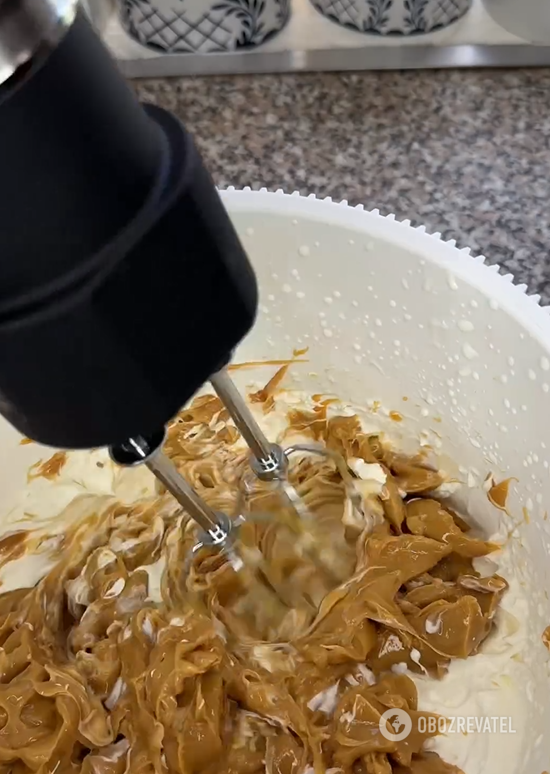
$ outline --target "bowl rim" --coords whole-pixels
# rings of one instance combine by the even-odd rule
[[[219,190],[222,199],[230,213],[259,213],[285,215],[299,221],[300,217],[332,224],[358,232],[362,232],[371,239],[379,238],[392,243],[399,247],[424,257],[447,271],[450,288],[454,288],[457,279],[475,288],[487,298],[493,310],[501,309],[514,318],[517,323],[539,342],[542,348],[550,352],[550,306],[541,306],[539,294],[529,295],[527,285],[516,283],[512,273],[501,274],[499,264],[487,264],[485,255],[472,255],[469,247],[457,248],[455,239],[443,240],[439,232],[429,233],[424,225],[412,226],[410,220],[398,221],[394,214],[382,215],[378,209],[368,210],[361,204],[350,206],[347,200],[335,201],[330,197],[318,198],[315,194],[303,195],[296,191],[289,194],[280,189],[269,191],[266,187],[255,190],[247,186],[240,189],[231,186]]]

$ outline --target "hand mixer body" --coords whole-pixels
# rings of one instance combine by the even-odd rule
[[[300,513],[296,494],[286,479],[286,458],[283,449],[269,443],[224,369],[233,350],[253,324],[257,306],[256,278],[213,184],[189,135],[175,117],[156,107],[139,105],[73,0],[0,0],[0,167],[7,196],[0,211],[0,412],[24,434],[41,443],[66,448],[109,446],[112,458],[121,465],[146,464],[200,527],[197,546],[224,551],[234,569],[244,569],[248,561],[236,539],[239,521],[211,509],[183,478],[175,465],[162,453],[163,427],[209,378],[252,451],[253,470],[261,479],[279,482],[284,500]],[[268,575],[254,560],[247,572],[264,586]],[[299,540],[311,554],[301,529],[296,525]],[[279,590],[281,600],[290,598],[286,591]],[[268,582],[267,596],[276,593]]]
[[[156,433],[215,371],[227,364],[231,352],[253,324],[258,301],[254,273],[192,140],[175,117],[157,107],[141,107],[80,11],[53,44],[50,35],[24,66],[14,71],[0,88],[0,166],[6,193],[0,212],[0,412],[24,434],[44,444],[67,448],[87,448],[118,443],[134,435]],[[53,0],[27,0],[26,5],[52,10]],[[0,44],[5,21],[0,6]]]

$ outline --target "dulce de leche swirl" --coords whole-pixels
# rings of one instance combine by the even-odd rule
[[[277,493],[266,484],[251,483],[245,508],[257,516],[242,529],[245,549],[262,553],[272,585],[300,590],[303,604],[270,606],[246,573],[237,575],[221,555],[201,552],[188,562],[195,529],[166,492],[127,507],[108,497],[85,496],[70,506],[81,514],[64,535],[58,563],[35,588],[13,590],[0,596],[0,774],[127,774],[325,774],[457,774],[458,770],[423,748],[429,733],[420,733],[418,719],[429,714],[417,706],[417,691],[407,671],[442,677],[452,659],[464,659],[477,652],[489,632],[506,583],[500,576],[480,577],[471,561],[497,547],[471,534],[466,521],[430,496],[442,477],[416,459],[400,457],[385,446],[382,437],[365,434],[357,416],[328,416],[328,402],[317,396],[312,410],[293,409],[288,416],[288,431],[325,444],[348,462],[347,481],[334,460],[304,455],[291,466],[290,479],[315,517],[311,537],[330,548],[335,573],[329,580],[296,551]],[[166,451],[209,504],[231,515],[244,505],[238,489],[246,470],[246,454],[222,405],[214,396],[203,396],[181,413],[169,430]],[[413,732],[404,740],[392,741],[380,732],[380,716],[389,708],[403,708],[413,720]],[[351,508],[348,499],[350,485],[360,494],[363,508]],[[163,572],[159,593],[152,591],[153,574]],[[258,398],[273,410],[270,391]]]

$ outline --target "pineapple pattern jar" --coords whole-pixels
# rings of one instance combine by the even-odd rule
[[[472,0],[311,0],[316,9],[328,18],[344,26],[361,32],[382,35],[412,35],[428,33],[444,28],[464,15],[470,7]]]
[[[131,37],[148,48],[165,53],[216,53],[232,51],[237,49],[254,47],[268,40],[285,26],[290,14],[290,0],[119,0],[121,24]]]

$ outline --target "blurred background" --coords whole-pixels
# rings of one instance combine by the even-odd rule
[[[547,258],[550,230],[547,213],[547,183],[550,171],[550,122],[547,100],[550,75],[550,4],[534,0],[85,0],[89,13],[125,74],[130,77],[142,98],[175,111],[194,134],[218,186],[276,187],[346,200],[414,221],[486,256],[550,303],[550,264]]]

